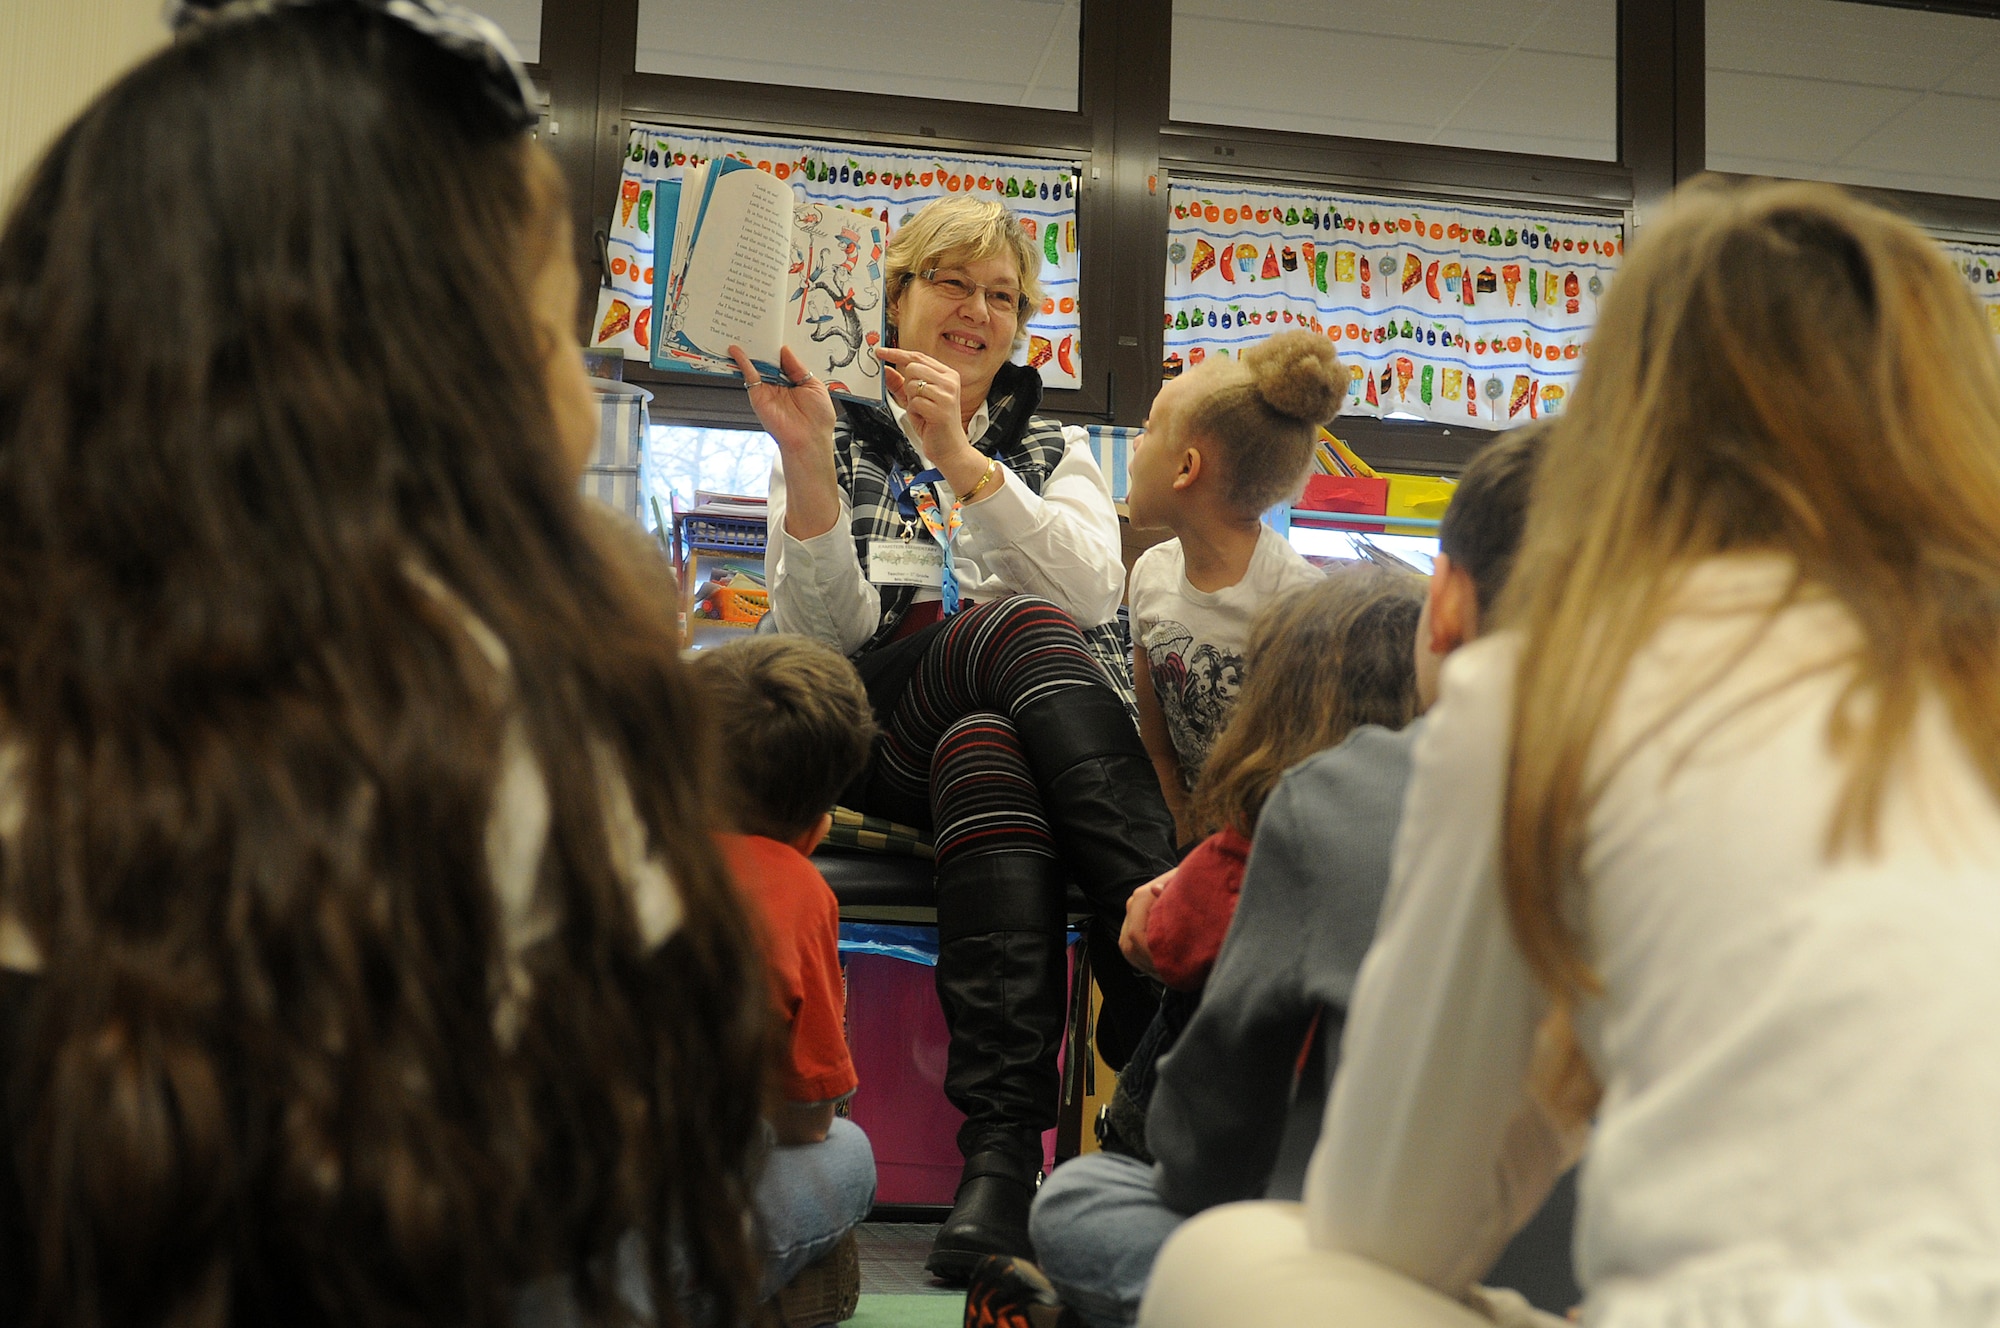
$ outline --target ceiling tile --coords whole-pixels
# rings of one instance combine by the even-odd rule
[[[1615,61],[1617,50],[1617,8],[1615,0],[1556,0],[1547,16],[1521,44],[1524,49],[1561,52]]]
[[[1880,87],[1928,89],[1969,58],[2000,44],[2000,22],[1834,0],[1708,0],[1706,11],[1706,62],[1712,79],[1717,71],[1777,74]]]
[[[1891,116],[1913,104],[1920,94],[1894,89],[1832,84],[1813,80],[1711,71],[1707,83],[1707,164],[1714,169],[1738,170],[1743,159],[1798,162],[1802,166],[1833,163]]]
[[[1507,150],[1610,160],[1617,158],[1616,59],[1522,50],[1505,54],[1493,65],[1485,85],[1444,128],[1449,141],[1467,146],[1495,147],[1511,143]],[[1467,141],[1468,134],[1480,137],[1478,144]],[[1532,89],[1532,95],[1522,96],[1522,89]]]
[[[1892,180],[1925,179],[1928,184],[1895,183],[1892,187],[1919,188],[1935,192],[1971,194],[1984,197],[2000,196],[2000,99],[1934,95],[1919,102],[1850,150],[1837,165],[1872,177],[1858,182],[1890,185]]]
[[[539,61],[543,0],[462,0],[466,7],[491,19],[502,28],[524,61],[531,64]]]
[[[951,23],[936,22],[937,6],[922,0],[880,0],[842,7],[842,24],[826,24],[823,5],[812,0],[734,0],[729,4],[674,4],[667,0],[642,0],[639,6],[638,71],[1012,105],[1021,105],[1028,79],[1053,31],[1056,47],[1026,104],[1071,109],[1077,107],[1079,7],[1050,0],[991,0],[955,7]],[[780,40],[787,33],[812,33],[811,41]],[[967,61],[967,51],[982,53],[980,60]]]
[[[1615,149],[1615,126],[1602,132],[1594,125],[1566,121],[1553,126],[1552,130],[1574,130],[1574,133],[1542,132],[1531,135],[1474,126],[1454,126],[1439,141],[1453,146],[1481,150],[1532,154],[1592,160],[1611,160]]]
[[[1968,59],[1948,77],[1938,84],[1935,90],[1940,92],[1985,97],[2000,97],[2000,23],[1996,23],[1993,45],[1988,49]]]
[[[1615,158],[1616,84],[1614,59],[1550,51],[1514,51],[1436,35],[1418,38],[1343,31],[1332,48],[1285,38],[1297,34],[1265,24],[1199,17],[1182,9],[1176,16],[1171,113],[1176,120],[1384,139],[1610,159]]]
[[[1483,46],[1348,33],[1332,56],[1304,45],[1268,39],[1268,31],[1201,21],[1175,25],[1172,112],[1175,119],[1190,119],[1187,109],[1197,105],[1237,107],[1245,113],[1219,122],[1274,127],[1268,115],[1335,121],[1375,121],[1436,127],[1500,54]]]
[[[1447,42],[1509,48],[1531,33],[1538,44],[1547,30],[1549,48],[1609,55],[1615,52],[1616,0],[1401,0],[1388,4],[1328,3],[1324,0],[1260,0],[1252,7],[1239,0],[1173,0],[1177,41],[1183,23],[1222,23],[1238,29],[1264,27],[1288,34],[1281,40],[1322,43],[1318,49],[1330,52],[1343,35],[1409,38],[1426,43]],[[1586,39],[1601,46],[1577,46]]]

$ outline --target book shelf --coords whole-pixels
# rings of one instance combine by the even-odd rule
[[[751,634],[764,611],[763,562],[767,541],[767,505],[763,498],[697,492],[694,505],[684,510],[677,507],[672,519],[672,553],[681,595],[680,611],[685,648],[699,649]]]

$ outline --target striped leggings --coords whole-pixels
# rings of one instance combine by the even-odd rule
[[[1040,794],[1012,719],[1025,706],[1068,688],[1109,685],[1073,621],[1055,605],[1035,597],[1015,596],[974,607],[949,619],[939,631],[910,682],[888,715],[876,767],[876,784],[910,812],[925,806],[933,826],[940,867],[960,858],[1004,852],[1057,856]]]

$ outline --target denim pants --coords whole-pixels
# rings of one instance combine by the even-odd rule
[[[1041,1185],[1030,1214],[1030,1234],[1038,1263],[1066,1305],[1078,1312],[1093,1328],[1124,1328],[1135,1323],[1157,1253],[1185,1217],[1162,1203],[1154,1187],[1152,1165],[1122,1154],[1100,1151],[1077,1158],[1058,1167]]]
[[[759,1297],[769,1299],[805,1267],[831,1251],[843,1235],[863,1220],[873,1203],[876,1190],[876,1172],[872,1148],[865,1133],[849,1119],[834,1118],[826,1140],[816,1144],[772,1148],[755,1196],[755,1208],[766,1261]]]
[[[832,1250],[843,1235],[863,1219],[873,1202],[877,1182],[872,1149],[864,1132],[850,1121],[836,1117],[824,1142],[810,1145],[772,1148],[755,1197],[755,1212],[766,1261],[758,1298],[768,1300],[803,1268]],[[517,1296],[512,1328],[580,1328],[582,1320],[567,1277],[552,1277],[527,1285]],[[618,1293],[639,1323],[650,1323],[654,1317],[636,1235],[621,1241],[616,1254]],[[706,1323],[714,1315],[690,1300],[682,1308],[690,1323]],[[667,1280],[685,1284],[684,1272],[675,1258]]]

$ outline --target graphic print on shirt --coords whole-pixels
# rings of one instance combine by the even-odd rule
[[[1244,668],[1243,656],[1197,640],[1190,628],[1178,622],[1162,618],[1147,631],[1146,646],[1153,684],[1176,752],[1180,760],[1184,784],[1190,791],[1241,690]]]

